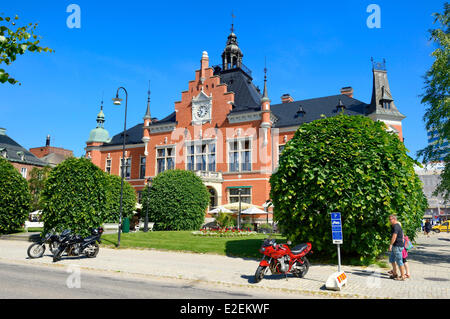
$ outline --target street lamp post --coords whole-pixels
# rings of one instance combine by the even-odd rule
[[[242,189],[240,188],[238,189],[239,199],[239,207],[238,220],[237,224],[238,228],[238,230],[241,229],[241,197]]]
[[[118,238],[118,242],[117,247],[121,246],[120,245],[121,229],[122,225],[122,221],[123,199],[123,192],[124,176],[125,156],[126,134],[126,126],[127,110],[127,106],[128,94],[125,88],[123,87],[119,87],[116,93],[116,97],[112,99],[114,105],[121,105],[122,98],[121,100],[119,97],[119,90],[121,89],[125,92],[126,96],[125,111],[124,128],[123,135],[122,164],[121,169],[121,181],[120,202],[119,221]]]
[[[144,224],[144,232],[148,232],[148,213],[149,201],[150,189],[152,185],[152,179],[150,176],[147,181],[147,192],[146,209],[146,214]]]

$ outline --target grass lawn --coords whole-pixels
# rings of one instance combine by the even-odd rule
[[[154,231],[144,232],[140,231],[136,233],[121,233],[121,248],[151,248],[165,250],[184,251],[200,253],[211,253],[235,257],[239,257],[261,259],[262,255],[259,251],[263,240],[269,236],[264,234],[259,234],[246,237],[229,238],[223,237],[211,237],[195,236],[191,234],[191,231]],[[307,256],[312,263],[327,264],[337,264],[337,260],[318,256],[314,254]],[[102,237],[102,245],[112,247],[117,246],[117,233],[113,234],[104,234]],[[359,259],[349,258],[342,256],[342,265],[354,265],[361,266]],[[387,258],[381,255],[374,263],[383,268],[388,267]],[[286,238],[279,234],[272,235],[277,241],[277,243],[286,243]],[[312,249],[314,252],[314,244]]]
[[[165,231],[143,232],[142,231],[135,233],[121,233],[121,248],[152,248],[165,250],[186,251],[200,253],[211,253],[236,257],[261,258],[262,254],[258,251],[261,246],[262,242],[269,235],[261,234],[251,235],[247,237],[211,237],[195,236],[191,234],[191,231]],[[102,244],[108,246],[115,246],[117,243],[117,234],[106,234],[102,236]],[[278,234],[272,237],[276,238],[278,243],[285,243],[286,239]]]

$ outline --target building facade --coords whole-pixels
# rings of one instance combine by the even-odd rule
[[[173,111],[160,121],[151,117],[149,92],[143,123],[138,123],[126,131],[126,152],[124,162],[122,156],[123,132],[110,138],[104,127],[105,117],[102,109],[97,117],[97,128],[91,131],[90,137],[86,144],[86,157],[103,170],[120,176],[123,164],[126,179],[134,186],[138,193],[144,189],[146,179],[169,169],[191,170],[201,177],[211,194],[211,207],[238,202],[240,194],[242,202],[262,206],[269,198],[270,189],[269,178],[277,167],[279,157],[285,145],[293,136],[300,125],[320,118],[324,115],[328,117],[344,112],[349,115],[362,115],[385,122],[389,130],[394,132],[402,139],[402,120],[406,117],[398,111],[390,91],[385,64],[372,62],[373,84],[372,101],[368,104],[354,98],[352,87],[344,87],[335,95],[296,101],[288,94],[282,95],[280,103],[274,104],[269,97],[266,70],[263,92],[253,83],[252,71],[243,64],[243,54],[238,44],[236,35],[232,30],[227,39],[225,48],[222,53],[222,65],[210,66],[208,53],[204,51],[201,56],[199,69],[194,72],[192,80],[188,81],[186,90],[181,93],[181,99],[175,102]]]
[[[43,161],[50,167],[54,167],[66,159],[73,156],[73,151],[69,150],[59,147],[50,146],[50,135],[47,135],[46,142],[45,146],[32,148],[29,149],[30,152]]]
[[[40,168],[47,166],[48,164],[38,158],[33,154],[27,150],[6,134],[6,128],[0,128],[0,156],[4,158],[10,162],[20,173],[24,178],[29,179],[31,170],[35,167]]]

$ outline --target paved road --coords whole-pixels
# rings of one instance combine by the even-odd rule
[[[339,293],[324,290],[324,284],[330,274],[336,271],[337,266],[312,264],[306,277],[301,279],[290,276],[288,281],[279,276],[268,276],[256,285],[253,281],[254,272],[258,264],[256,260],[215,255],[141,249],[113,249],[101,247],[98,257],[91,259],[87,258],[65,257],[58,263],[53,263],[50,254],[38,259],[27,259],[26,252],[29,242],[6,240],[0,240],[0,263],[37,267],[45,267],[48,271],[61,270],[64,279],[69,275],[63,272],[72,265],[81,266],[82,278],[82,287],[90,282],[83,279],[85,274],[90,274],[90,270],[111,274],[126,274],[130,276],[140,276],[144,279],[158,282],[164,286],[168,281],[180,287],[205,288],[203,295],[197,290],[182,289],[179,294],[175,293],[176,289],[159,291],[156,295],[161,294],[161,298],[169,297],[180,298],[195,296],[192,298],[222,298],[215,293],[222,292],[224,298],[240,298],[240,294],[247,294],[241,298],[251,298],[246,295],[267,294],[269,298],[283,297],[287,293],[297,294],[301,298],[306,295],[315,298],[408,298],[425,299],[450,298],[450,233],[433,234],[430,238],[420,235],[414,249],[408,254],[412,278],[404,282],[389,279],[386,268],[342,266],[348,277],[348,286]],[[128,288],[130,297],[136,298],[134,289]],[[153,298],[152,292],[143,292],[143,297]],[[7,273],[0,278],[3,282],[6,277],[17,278]],[[65,280],[59,279],[59,287],[65,287]],[[229,295],[226,289],[230,290],[237,295]],[[60,296],[69,296],[70,292],[64,292]],[[145,287],[153,287],[151,282]],[[3,284],[0,280],[0,292]],[[129,280],[128,276],[120,278]],[[182,284],[176,280],[183,280]],[[134,287],[131,283],[127,287]]]
[[[114,274],[82,269],[80,271],[80,281],[76,279],[77,270],[73,267],[68,273],[69,267],[63,270],[35,265],[28,266],[16,264],[0,263],[0,299],[19,298],[86,298],[90,299],[99,298],[116,298],[120,299],[133,298],[165,299],[180,298],[196,299],[201,298],[209,299],[213,298],[218,299],[286,298],[313,298],[309,296],[305,296],[298,294],[285,294],[256,291],[246,288],[241,289],[211,286],[193,281],[186,281],[165,279],[161,280],[144,278],[125,274]]]

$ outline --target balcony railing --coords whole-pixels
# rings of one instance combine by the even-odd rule
[[[206,181],[222,182],[223,180],[222,174],[221,172],[203,171],[197,171],[199,170],[193,172],[203,180]]]
[[[238,65],[235,66],[229,65],[229,67],[227,70],[237,69],[241,69],[243,71],[248,75],[251,77],[252,75],[252,71],[242,63],[238,66]],[[215,75],[223,71],[222,66],[223,68],[222,64],[218,65],[215,65],[211,67],[214,69],[214,73]]]

